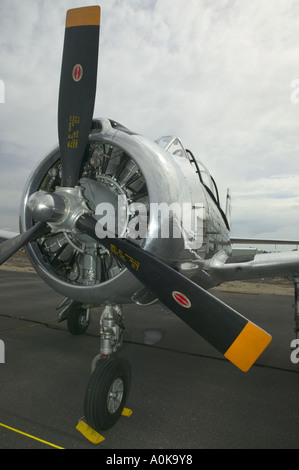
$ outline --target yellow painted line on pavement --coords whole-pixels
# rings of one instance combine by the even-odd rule
[[[1,426],[10,430],[14,432],[18,433],[27,437],[48,445],[57,449],[64,449],[64,448],[51,443],[26,433],[11,427],[4,424],[0,423],[0,427]]]
[[[43,322],[45,323],[40,322],[34,323],[30,323],[30,324],[18,327],[11,328],[4,330],[0,331],[0,333],[4,333],[29,328],[42,325],[43,326],[46,324],[55,322],[56,320],[57,322],[57,318]],[[14,319],[23,321],[27,321],[25,319],[16,317],[11,319]]]
[[[5,330],[0,331],[0,333],[4,333],[8,332],[15,331],[27,328],[33,327],[37,325],[37,323],[31,323],[33,324],[25,325],[26,326],[12,328]]]

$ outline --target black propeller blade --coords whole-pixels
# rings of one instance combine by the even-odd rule
[[[58,110],[58,128],[62,168],[62,186],[73,187],[78,181],[82,160],[91,128],[96,89],[100,19],[100,7],[94,6],[74,9],[67,11],[64,49],[62,63]],[[19,249],[28,243],[35,240],[48,230],[46,223],[40,222],[29,230],[12,239],[3,242],[0,246],[0,264],[3,263]]]
[[[62,165],[62,187],[73,187],[78,181],[82,160],[91,128],[96,90],[100,20],[100,7],[94,6],[74,9],[67,11],[64,45],[61,74],[58,111],[58,124],[59,142]]]
[[[27,231],[11,239],[5,241],[0,244],[0,265],[2,264],[21,248],[28,243],[33,241],[45,234],[49,229],[45,222],[39,222]]]
[[[127,240],[111,238],[98,239],[95,232],[96,220],[89,216],[81,216],[76,223],[77,228],[81,231],[98,240],[131,271],[134,276],[150,290],[156,294],[160,301],[164,304],[240,369],[244,372],[248,370],[272,340],[270,335],[196,284],[150,254]]]

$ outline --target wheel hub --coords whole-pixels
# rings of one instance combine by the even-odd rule
[[[122,378],[118,377],[112,383],[108,393],[107,402],[108,411],[112,414],[114,414],[118,409],[122,401],[124,390],[124,384]]]

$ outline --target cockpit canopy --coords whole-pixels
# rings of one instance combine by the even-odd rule
[[[164,136],[156,140],[158,144],[170,153],[176,156],[184,158],[195,164],[199,175],[200,180],[208,190],[219,205],[219,196],[217,187],[215,182],[213,178],[210,174],[207,168],[198,160],[197,160],[189,150],[185,149],[181,141],[178,137],[172,136]]]
[[[179,138],[172,136],[164,136],[155,141],[159,144],[159,145],[172,154],[177,156],[182,157],[188,158],[185,150]]]

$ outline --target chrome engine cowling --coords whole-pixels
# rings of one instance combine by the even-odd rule
[[[188,161],[178,164],[173,156],[156,143],[132,132],[120,125],[107,119],[93,121],[93,127],[85,154],[79,184],[85,202],[90,210],[97,215],[97,207],[104,202],[114,205],[116,217],[119,221],[119,200],[126,206],[139,202],[147,209],[146,228],[146,237],[130,238],[130,227],[135,227],[134,218],[136,214],[128,212],[122,223],[122,232],[131,240],[178,269],[190,265],[193,271],[192,259],[198,258],[204,247],[200,248],[197,253],[186,248],[183,238],[163,238],[155,236],[162,221],[156,215],[151,213],[151,204],[193,203],[199,200],[204,204],[204,196],[200,189],[194,170]],[[143,287],[129,271],[98,242],[85,235],[76,232],[70,233],[62,232],[48,234],[36,242],[29,244],[26,249],[29,258],[39,275],[56,291],[67,297],[86,304],[99,305],[138,302],[139,297],[149,298],[143,291]],[[28,230],[34,222],[27,211],[27,203],[30,195],[40,190],[52,193],[61,183],[60,149],[55,149],[43,160],[30,177],[23,194],[20,215],[20,231]],[[179,165],[186,165],[185,169]]]

